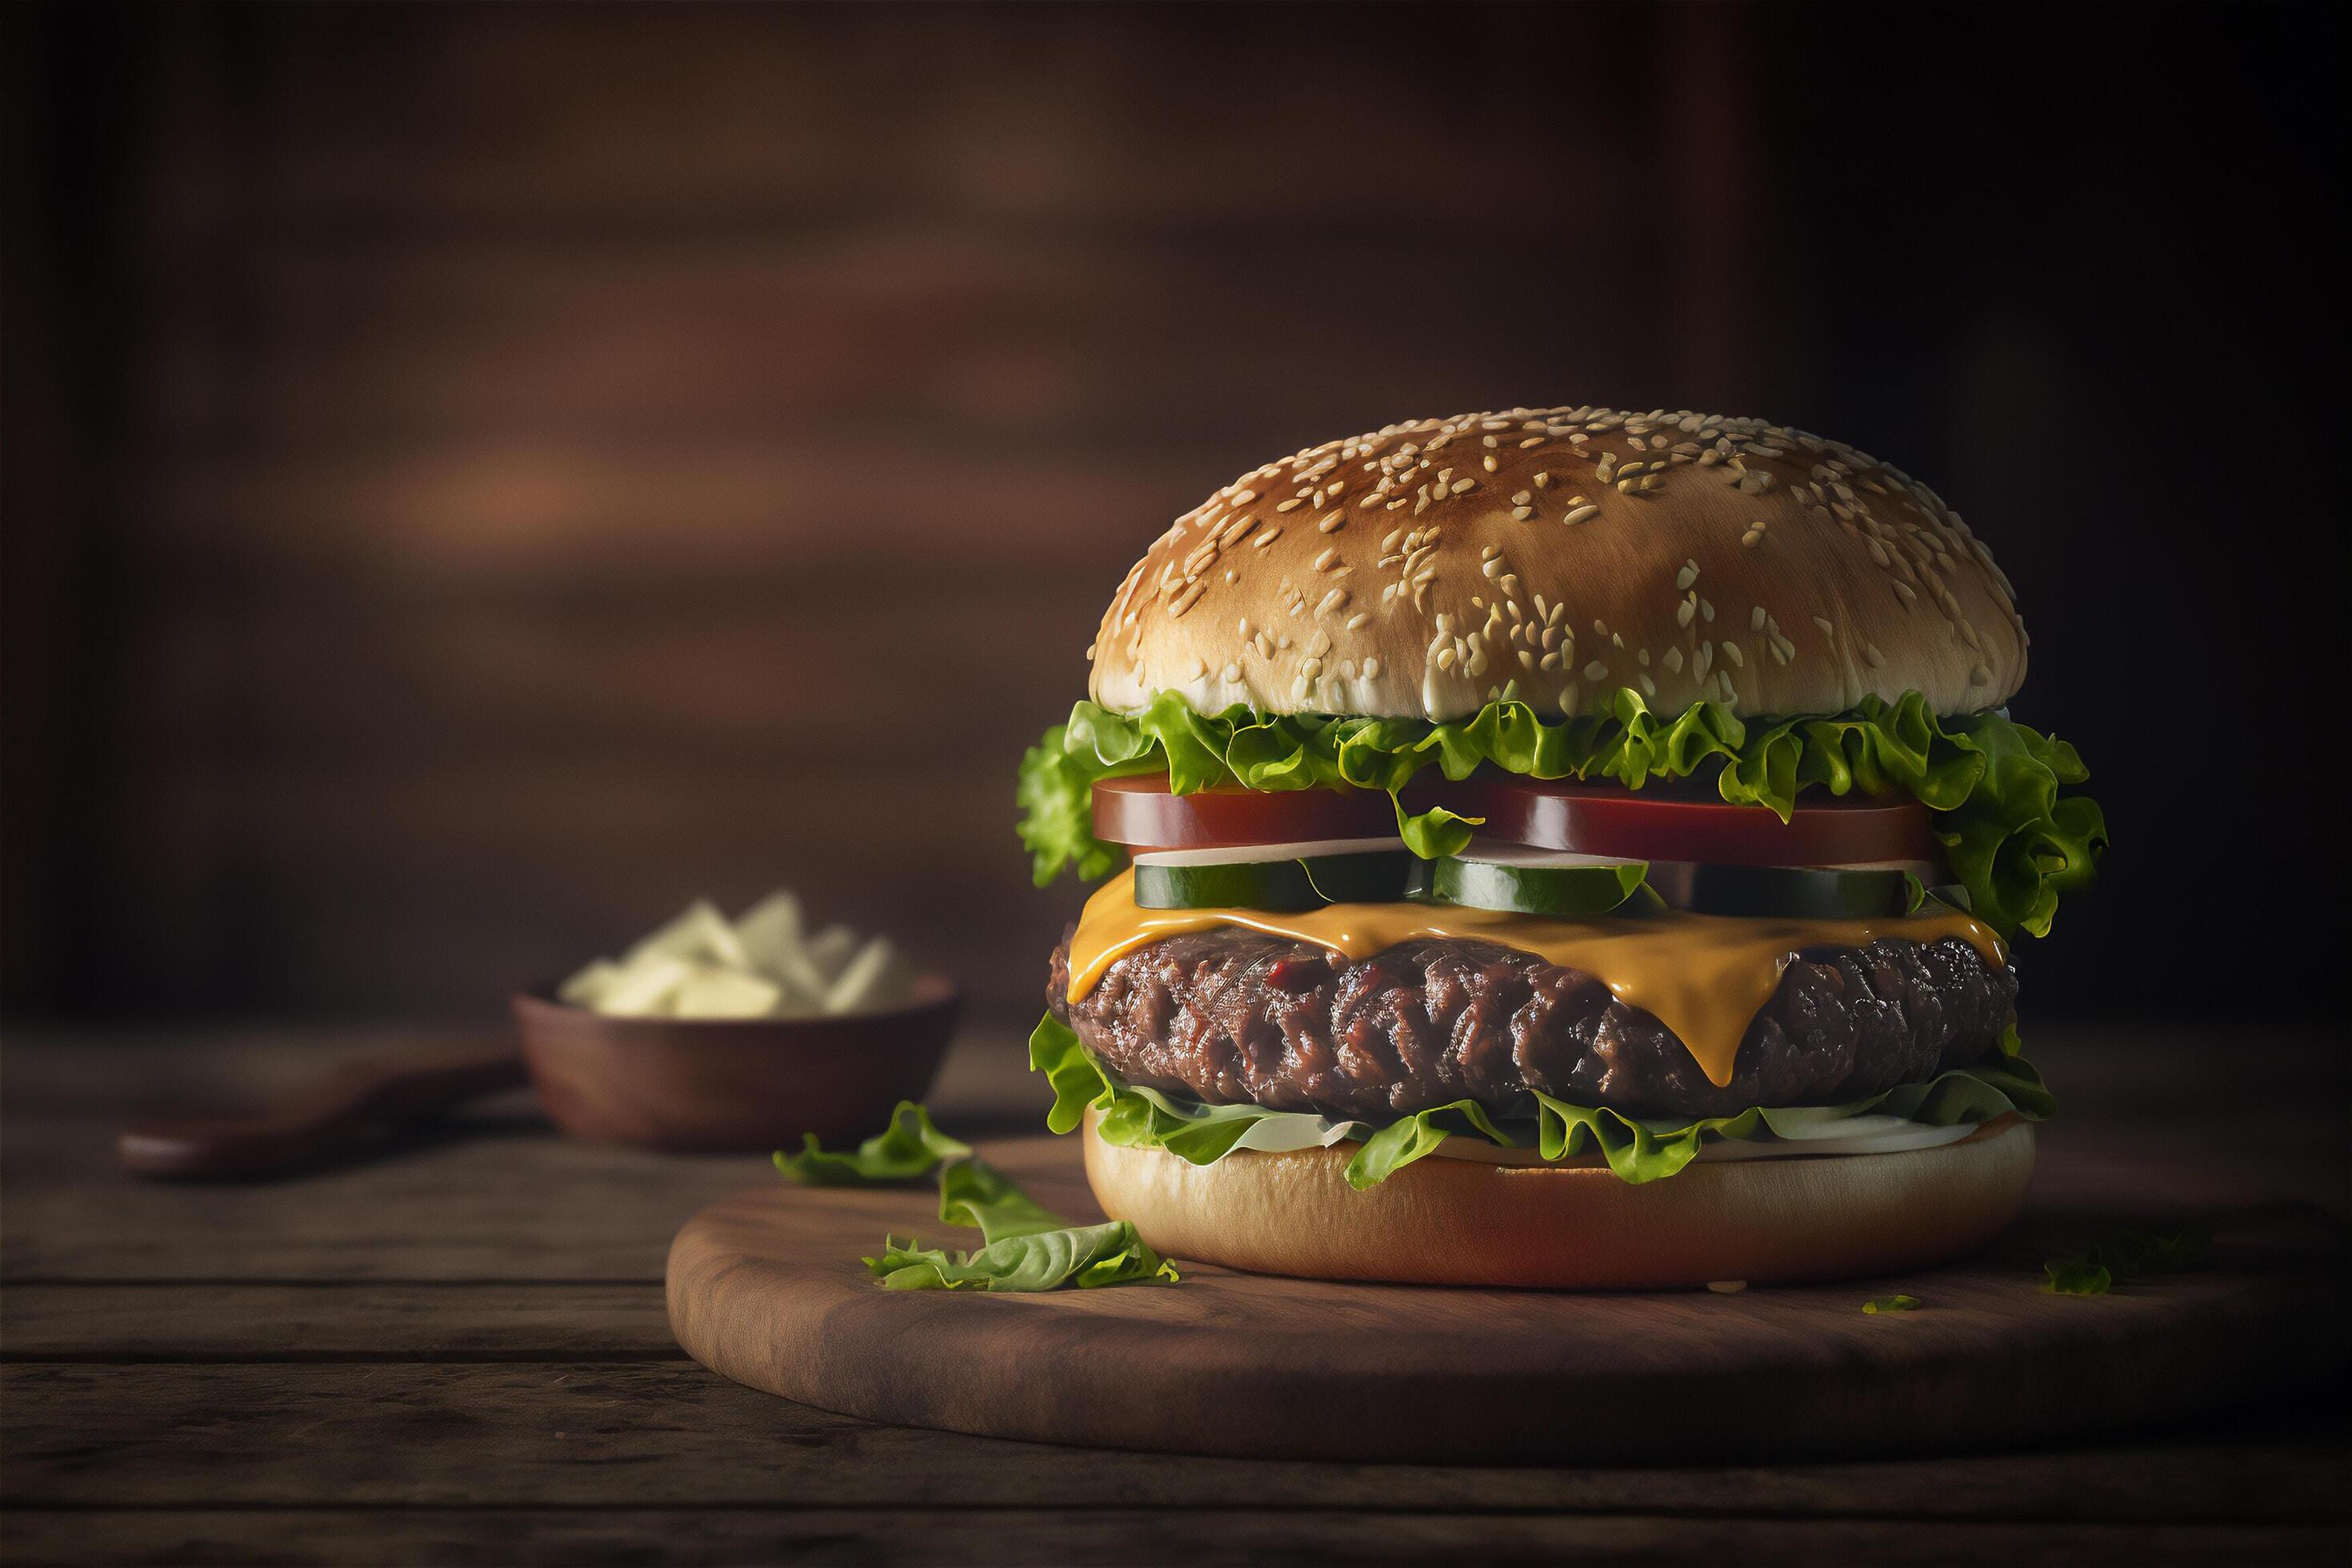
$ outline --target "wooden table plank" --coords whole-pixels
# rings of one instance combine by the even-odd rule
[[[23,1363],[398,1361],[481,1362],[684,1360],[668,1327],[660,1288],[647,1283],[338,1283],[305,1286],[164,1281],[13,1286],[0,1296],[0,1362]]]
[[[703,1202],[761,1178],[759,1158],[677,1159],[562,1141],[535,1120],[507,1125],[470,1117],[440,1146],[287,1182],[224,1186],[138,1183],[108,1169],[111,1122],[59,1123],[10,1137],[8,1232],[0,1268],[13,1282],[60,1280],[659,1280],[669,1236]]]
[[[1203,1565],[1312,1560],[1430,1564],[1595,1560],[1675,1568],[1710,1560],[1767,1564],[2069,1562],[2153,1564],[2319,1561],[2341,1555],[2346,1531],[2338,1525],[2116,1524],[2035,1520],[1911,1527],[1899,1521],[1800,1521],[1643,1514],[1597,1517],[1370,1510],[1049,1511],[992,1509],[941,1511],[737,1510],[243,1511],[206,1510],[134,1513],[20,1512],[0,1525],[8,1562],[19,1568],[39,1564],[494,1563],[583,1564],[929,1562],[996,1563],[1168,1561]]]
[[[1391,1507],[1970,1519],[2352,1520],[2352,1495],[2343,1486],[2352,1439],[2336,1417],[2212,1424],[2131,1447],[2128,1469],[2101,1447],[1887,1462],[1672,1468],[1507,1468],[1188,1458],[1012,1442],[880,1426],[770,1398],[683,1364],[17,1365],[5,1370],[10,1449],[4,1484],[9,1507],[818,1507],[887,1510],[972,1507]],[[1693,1417],[1759,1420],[1759,1412]]]

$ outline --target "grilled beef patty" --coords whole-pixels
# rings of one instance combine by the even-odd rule
[[[1126,1081],[1208,1101],[1384,1119],[1467,1098],[1502,1113],[1526,1110],[1525,1090],[1649,1116],[1727,1114],[1753,1105],[1835,1105],[1987,1056],[2011,1018],[2017,984],[2013,970],[1990,968],[1965,941],[1879,939],[1863,946],[1804,950],[1742,1039],[1729,1086],[1711,1085],[1677,1037],[1651,1014],[1619,1002],[1595,976],[1494,943],[1444,938],[1407,941],[1359,962],[1336,964],[1324,948],[1240,929],[1223,928],[1161,940],[1120,956],[1084,998],[1067,1002],[1068,935],[1052,959],[1048,1004],[1109,1072]]]

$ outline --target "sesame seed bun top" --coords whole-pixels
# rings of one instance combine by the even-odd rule
[[[1241,702],[1265,711],[1452,719],[1512,689],[1543,711],[1593,712],[1623,687],[1666,711],[1714,699],[1746,715],[1832,712],[1916,689],[1940,714],[1999,707],[2022,682],[2028,642],[2007,579],[1960,519],[1925,486],[1844,445],[1749,418],[1583,407],[1507,411],[1419,421],[1316,446],[1244,474],[1171,525],[1129,574],[1101,621],[1089,693],[1108,709],[1133,712],[1172,689],[1206,712]]]

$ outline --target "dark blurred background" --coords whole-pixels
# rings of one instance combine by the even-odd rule
[[[74,5],[0,14],[5,228],[1,976],[10,1017],[489,1016],[509,986],[614,948],[704,890],[738,904],[779,882],[962,973],[992,1021],[1031,1012],[1074,887],[1034,891],[1011,827],[1017,754],[1082,691],[1092,624],[1127,565],[1175,513],[1260,459],[1402,416],[1560,401],[1748,412],[1834,434],[1929,479],[1997,549],[2037,639],[2019,716],[2079,742],[2115,831],[2109,878],[2023,956],[2037,1015],[2334,1014],[2340,815],[2320,763],[2342,647],[2342,29],[2333,8],[1653,6],[1138,8]]]

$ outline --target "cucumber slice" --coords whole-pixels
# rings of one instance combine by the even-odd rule
[[[1412,897],[1505,911],[1571,918],[1666,909],[1712,915],[1815,919],[1866,918],[1915,911],[1928,894],[1909,863],[1834,868],[1779,868],[1680,862],[1643,862],[1475,841],[1459,856],[1417,866]]]
[[[1391,837],[1254,844],[1235,844],[1178,849],[1145,849],[1133,853],[1135,863],[1179,866],[1307,859],[1404,850],[1402,840]]]
[[[1246,908],[1274,912],[1298,912],[1339,902],[1392,902],[1404,894],[1412,855],[1401,849],[1265,860],[1171,863],[1159,857],[1140,857],[1136,861],[1133,894],[1138,907],[1148,909]]]
[[[1643,888],[1646,866],[1634,861],[1598,862],[1583,857],[1464,856],[1417,863],[1411,895],[1416,899],[1500,911],[1580,919],[1624,910]]]
[[[1663,862],[1651,867],[1650,883],[1672,909],[1713,915],[1813,919],[1854,919],[1904,913],[1915,907],[1905,871],[1880,868],[1777,868]]]

